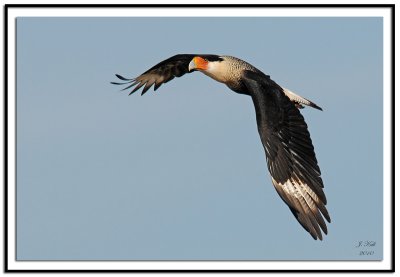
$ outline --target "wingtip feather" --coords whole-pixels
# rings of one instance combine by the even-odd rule
[[[129,79],[122,76],[118,74],[115,74],[116,77],[121,80],[127,81],[131,81],[133,79]]]

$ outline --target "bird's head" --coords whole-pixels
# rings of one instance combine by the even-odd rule
[[[198,56],[197,56],[193,58],[189,64],[189,72],[195,70],[202,70],[204,71],[208,69],[209,65],[209,61],[205,58]]]
[[[230,78],[227,75],[228,71],[224,62],[224,58],[222,56],[214,55],[203,55],[201,56],[195,56],[189,64],[188,68],[189,72],[197,70],[205,74],[210,77],[219,82],[225,83]]]

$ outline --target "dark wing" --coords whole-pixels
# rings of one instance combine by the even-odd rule
[[[124,90],[134,87],[130,94],[134,93],[136,91],[143,86],[142,96],[154,83],[154,90],[156,90],[164,83],[166,83],[176,77],[180,77],[185,74],[189,73],[188,66],[190,62],[196,55],[192,54],[180,54],[174,56],[159,63],[148,70],[139,76],[131,79],[125,78],[117,74],[116,75],[119,79],[126,82],[111,82],[112,84],[123,85],[128,85]]]
[[[310,233],[313,238],[322,240],[321,230],[327,235],[327,227],[321,213],[329,223],[331,218],[325,206],[327,202],[323,189],[323,182],[308,129],[303,117],[295,106],[283,92],[282,88],[265,75],[248,71],[244,72],[243,81],[248,89],[255,105],[258,129],[266,153],[268,169],[271,175],[273,184],[279,195],[288,206],[301,225]]]

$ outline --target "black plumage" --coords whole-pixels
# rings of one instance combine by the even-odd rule
[[[129,85],[122,90],[128,89],[136,85],[129,95],[133,94],[135,92],[143,86],[144,86],[142,93],[142,95],[146,93],[149,88],[154,84],[154,92],[163,84],[168,82],[176,77],[180,77],[185,74],[189,73],[188,65],[194,57],[200,55],[191,54],[178,54],[157,64],[136,78],[129,79],[117,74],[116,75],[119,79],[127,82],[111,82],[112,84],[121,85]],[[215,61],[223,61],[218,55],[213,55],[207,54],[205,55],[201,55],[204,58],[212,62]]]
[[[325,207],[326,199],[323,189],[323,182],[320,176],[321,175],[308,129],[303,117],[300,112],[283,92],[282,88],[267,76],[249,71],[244,71],[243,80],[246,85],[254,103],[259,134],[265,149],[268,168],[271,174],[276,190],[289,207],[296,218],[305,229],[315,238],[323,239],[320,228],[327,234],[327,228],[321,214],[330,222],[330,217]],[[292,190],[298,197],[294,197],[288,192]],[[314,201],[312,193],[316,195]]]
[[[324,186],[307,125],[299,110],[303,104],[321,110],[316,104],[281,87],[258,69],[244,61],[230,56],[183,54],[176,55],[157,64],[136,78],[130,79],[115,75],[121,80],[126,82],[111,82],[119,85],[123,84],[128,85],[125,89],[134,87],[130,94],[143,87],[142,96],[153,84],[156,91],[162,84],[190,72],[190,65],[195,57],[202,57],[204,63],[211,65],[206,69],[202,68],[200,71],[214,79],[225,84],[234,91],[251,96],[254,104],[259,135],[266,154],[267,166],[272,178],[272,182],[279,195],[305,230],[309,232],[313,238],[322,240],[322,231],[327,235],[327,227],[325,221],[331,222],[329,214],[325,206],[327,202],[325,194],[323,190]]]

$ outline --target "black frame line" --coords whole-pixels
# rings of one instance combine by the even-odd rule
[[[4,164],[4,254],[4,272],[7,273],[332,273],[386,273],[395,272],[395,209],[394,205],[395,197],[395,176],[394,172],[395,154],[395,137],[394,133],[395,127],[395,118],[394,114],[395,102],[395,39],[395,4],[285,4],[196,4],[4,4],[4,98]],[[391,258],[391,269],[354,269],[350,270],[340,269],[327,270],[319,269],[293,269],[253,270],[249,269],[241,270],[222,269],[212,270],[175,269],[169,270],[155,269],[141,270],[114,270],[84,269],[80,270],[74,269],[27,270],[19,269],[9,269],[8,264],[8,155],[9,151],[8,146],[8,54],[8,10],[12,8],[388,8],[391,12],[390,29],[391,27],[390,35],[391,43],[390,50],[391,62],[390,66],[391,70],[391,92],[390,96],[391,102],[390,146],[392,150],[390,160],[391,174],[390,178],[391,184]],[[242,262],[240,261],[233,261],[229,260],[229,262]],[[16,130],[15,132],[15,138],[17,138]],[[162,262],[173,262],[174,260]],[[106,261],[95,261],[98,262],[108,262]]]

